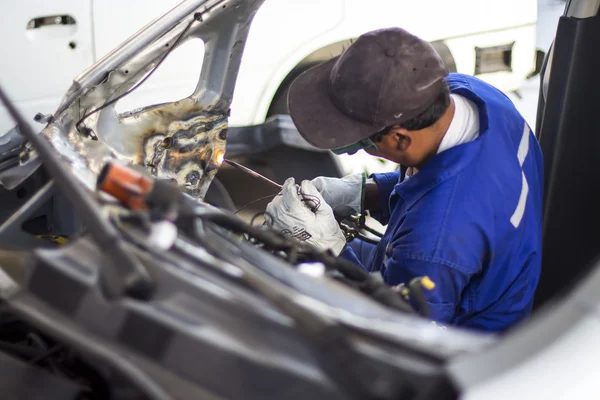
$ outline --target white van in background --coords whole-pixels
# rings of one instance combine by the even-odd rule
[[[433,43],[451,70],[477,76],[506,92],[518,90],[525,77],[535,69],[535,28],[537,16],[537,0],[367,0],[267,0],[257,14],[251,27],[236,85],[230,119],[230,126],[260,125],[269,116],[286,112],[287,89],[293,78],[309,67],[339,54],[360,34],[378,28],[399,26]],[[22,0],[0,4],[3,20],[0,26],[0,46],[3,62],[0,66],[0,83],[26,116],[53,113],[75,76],[101,58],[145,25],[180,2],[176,0]],[[186,97],[194,90],[202,66],[203,46],[201,40],[193,40],[176,49],[145,84],[117,104],[119,111]],[[345,173],[367,170],[373,172],[391,168],[388,164],[358,153],[350,159],[346,156],[340,157]],[[0,107],[0,135],[14,126],[4,109]]]

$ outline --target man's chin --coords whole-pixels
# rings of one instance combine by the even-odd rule
[[[409,159],[402,157],[394,157],[393,159],[391,158],[385,158],[388,160],[397,164],[399,164],[403,166],[408,166],[412,165],[412,163]]]

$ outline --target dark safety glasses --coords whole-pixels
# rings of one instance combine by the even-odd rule
[[[339,155],[343,154],[347,154],[351,155],[362,149],[366,150],[371,149],[378,150],[377,145],[369,138],[357,142],[340,148],[332,149],[332,152]]]
[[[351,155],[354,154],[360,150],[367,150],[372,149],[376,152],[378,149],[377,142],[381,141],[382,137],[390,131],[391,127],[387,127],[382,130],[374,134],[367,138],[344,147],[337,148],[330,150],[335,154],[339,155],[343,154],[347,154]]]

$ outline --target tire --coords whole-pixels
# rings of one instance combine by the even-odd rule
[[[289,115],[288,100],[288,95],[292,82],[301,74],[314,66],[318,65],[320,63],[310,63],[308,64],[302,64],[293,69],[284,80],[281,84],[273,98],[267,114],[267,118],[276,115]]]
[[[219,208],[234,212],[236,209],[235,205],[227,189],[219,179],[215,177],[211,183],[205,197],[204,201],[207,203]]]

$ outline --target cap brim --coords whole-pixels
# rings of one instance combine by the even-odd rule
[[[351,118],[344,114],[334,105],[329,96],[329,81],[330,73],[338,57],[311,68],[301,75],[291,84],[288,100],[291,117],[300,134],[307,142],[320,149],[331,149],[340,148],[355,143],[368,137],[384,128],[366,124]]]

